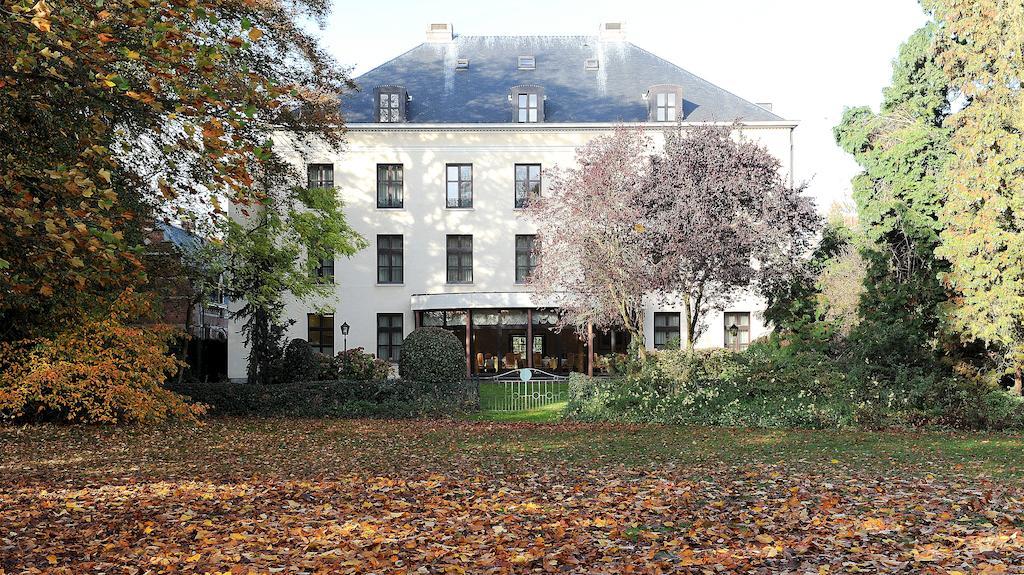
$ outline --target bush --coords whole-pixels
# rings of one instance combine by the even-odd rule
[[[761,427],[852,428],[899,428],[1024,429],[1024,399],[1009,394],[977,373],[955,373],[922,363],[918,365],[889,365],[883,371],[872,365],[862,366],[864,359],[852,354],[845,356],[846,348],[822,345],[822,341],[771,338],[754,344],[742,354],[722,351],[663,351],[652,354],[652,360],[623,377],[596,379],[575,376],[570,379],[567,417],[579,420],[693,424]]]
[[[148,303],[130,291],[121,296],[106,316],[84,318],[53,338],[0,344],[0,418],[20,420],[59,420],[92,423],[151,422],[172,418],[193,419],[204,412],[202,406],[188,405],[183,398],[161,386],[166,380],[176,374],[182,364],[170,354],[170,346],[178,332],[167,324],[137,325],[131,323],[149,314]]]
[[[391,364],[384,360],[375,358],[372,354],[365,353],[360,346],[337,354],[334,359],[333,366],[336,378],[344,380],[362,381],[381,380],[389,379],[391,373]]]
[[[211,415],[252,416],[340,417],[392,417],[399,418],[453,415],[475,403],[474,389],[462,383],[438,389],[435,385],[393,379],[373,381],[348,381],[338,380],[267,385],[227,383],[190,383],[175,387],[175,391],[210,406]]]
[[[654,354],[655,361],[653,367],[658,370],[660,377],[669,380],[675,384],[687,382],[698,383],[706,383],[730,377],[738,368],[737,354],[723,349],[700,350],[688,351],[684,349],[668,349],[659,351]]]
[[[280,370],[280,381],[287,383],[293,382],[327,380],[336,378],[334,366],[330,358],[314,350],[310,344],[305,340],[297,338],[288,343],[285,349]]]
[[[399,371],[401,378],[441,386],[453,385],[464,380],[466,376],[466,354],[464,346],[454,334],[441,328],[426,327],[415,330],[406,337],[402,345]]]

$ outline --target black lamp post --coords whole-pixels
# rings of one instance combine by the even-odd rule
[[[343,336],[344,346],[344,351],[347,351],[347,336],[350,330],[350,325],[345,322],[340,326],[341,332]]]

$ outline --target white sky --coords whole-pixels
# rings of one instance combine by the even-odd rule
[[[714,1],[528,0],[501,2],[490,0],[402,0],[377,1],[335,0],[334,12],[322,33],[325,44],[341,64],[352,67],[354,77],[421,43],[429,22],[451,22],[457,35],[562,35],[595,34],[601,21],[626,21],[628,40],[752,102],[773,102],[776,114],[801,122],[796,131],[795,172],[797,181],[806,180],[822,211],[850,196],[850,180],[857,171],[856,163],[833,143],[832,128],[840,120],[844,106],[870,105],[876,110],[891,74],[891,63],[901,43],[927,19],[916,0],[863,0],[853,3],[834,0],[718,0]]]

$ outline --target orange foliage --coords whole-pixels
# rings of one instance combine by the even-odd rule
[[[182,397],[162,387],[164,381],[176,374],[182,363],[171,354],[169,346],[176,334],[175,328],[166,324],[140,324],[139,320],[150,316],[150,307],[141,295],[129,290],[121,295],[104,316],[86,316],[51,338],[0,344],[0,418],[26,420],[63,420],[93,423],[152,422],[172,418],[193,419],[204,412],[204,407],[186,403]]]

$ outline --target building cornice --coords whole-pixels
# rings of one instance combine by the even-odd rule
[[[793,129],[798,126],[799,121],[783,120],[767,121],[705,122],[683,122],[679,124],[648,122],[610,122],[562,123],[558,122],[546,123],[368,123],[352,123],[345,125],[348,132],[554,132],[563,131],[576,132],[613,130],[619,127],[638,128],[645,130],[660,131],[676,126],[686,127],[712,126],[729,127],[735,125],[747,130],[762,129]]]

